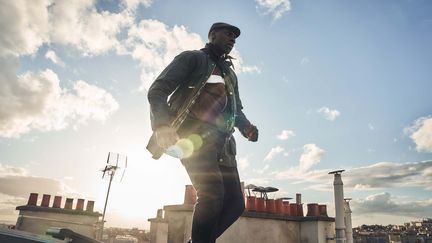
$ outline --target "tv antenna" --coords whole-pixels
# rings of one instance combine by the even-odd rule
[[[107,178],[109,178],[109,183],[107,192],[105,202],[102,218],[102,224],[101,237],[103,232],[103,227],[105,220],[105,216],[111,185],[112,182],[117,171],[117,174],[121,174],[120,180],[121,182],[123,178],[127,167],[127,156],[121,155],[117,153],[109,152],[105,168],[101,169],[102,173],[103,171],[102,179]]]

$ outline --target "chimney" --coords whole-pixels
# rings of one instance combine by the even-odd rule
[[[41,204],[42,207],[49,207],[50,201],[50,195],[46,194],[43,194],[43,196]]]
[[[288,216],[292,215],[290,213],[290,206],[289,201],[284,201],[282,202],[283,204],[283,213]]]
[[[256,197],[254,196],[247,196],[246,199],[245,204],[246,202],[246,209],[249,211],[256,211]]]
[[[307,204],[308,211],[306,216],[309,217],[317,217],[319,216],[319,212],[318,205],[317,203],[309,203],[311,204]]]
[[[78,199],[77,202],[75,210],[76,208],[76,210],[83,211],[84,207],[84,199]]]
[[[334,181],[333,183],[334,187],[335,209],[335,213],[336,217],[335,222],[335,226],[336,234],[335,239],[336,243],[344,243],[346,238],[345,237],[345,233],[344,212],[344,202],[343,183],[341,177],[341,173],[345,170],[339,170],[335,171],[329,172],[329,174],[334,174]]]
[[[27,205],[31,206],[35,206],[37,205],[38,193],[30,193],[30,194]]]
[[[344,213],[345,218],[346,234],[346,243],[353,243],[353,239],[352,224],[352,220],[351,216],[352,212],[350,208],[349,201],[352,199],[350,198],[345,198],[344,201],[344,209],[345,215]]]
[[[55,208],[59,208],[61,207],[61,203],[62,197],[60,196],[55,196],[54,199],[53,206],[51,207]]]
[[[281,198],[279,198],[275,200],[275,212],[278,214],[283,214],[283,199]]]
[[[318,205],[319,211],[321,217],[328,217],[327,212],[327,210],[326,205]]]
[[[191,185],[186,185],[185,187],[184,204],[195,204],[196,202],[197,196],[195,188]]]
[[[301,195],[302,194],[298,193],[296,195],[296,204],[301,204]]]
[[[158,209],[157,212],[157,218],[162,219],[163,217],[163,209]]]
[[[276,213],[275,202],[275,200],[273,199],[266,199],[265,202],[266,212],[269,213]]]
[[[86,210],[88,212],[93,212],[94,207],[94,203],[96,202],[92,201],[87,201]]]
[[[65,204],[64,209],[72,209],[73,202],[73,198],[67,198]]]

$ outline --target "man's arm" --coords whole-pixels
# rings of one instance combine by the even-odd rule
[[[164,69],[151,86],[148,91],[148,100],[150,104],[151,122],[152,130],[155,132],[156,140],[159,146],[165,149],[174,144],[179,138],[175,129],[171,127],[171,116],[169,111],[169,107],[167,102],[168,98],[181,84],[185,82],[189,74],[193,69],[195,64],[192,52],[187,51],[180,54]]]
[[[250,141],[256,142],[258,139],[258,131],[257,127],[252,124],[251,123],[246,117],[242,110],[243,108],[240,98],[238,88],[238,84],[236,84],[234,88],[237,108],[236,106],[237,111],[235,125],[238,128],[242,135]]]
[[[170,126],[171,120],[168,103],[168,96],[172,94],[182,83],[186,82],[189,74],[193,69],[195,65],[195,60],[192,51],[186,51],[176,56],[172,62],[164,69],[151,86],[148,91],[148,100],[150,104],[152,130],[154,131],[158,128],[164,126]]]

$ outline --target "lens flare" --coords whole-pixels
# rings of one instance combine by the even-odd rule
[[[179,140],[178,140],[176,144],[177,147],[181,150],[183,155],[182,158],[186,158],[192,155],[192,154],[194,150],[194,146],[191,140],[183,138]]]
[[[188,139],[192,142],[193,146],[193,150],[196,151],[200,149],[203,144],[203,140],[200,135],[196,134],[193,134],[189,136]]]
[[[196,134],[192,134],[187,138],[183,138],[177,141],[175,145],[170,146],[165,152],[167,154],[176,158],[177,158],[181,159],[190,157],[193,153],[193,152],[198,150],[202,147],[203,143],[203,140],[200,135]]]

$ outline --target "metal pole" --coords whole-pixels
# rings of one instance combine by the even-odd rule
[[[106,198],[103,212],[102,221],[102,225],[100,235],[100,239],[102,239],[104,226],[105,220],[104,221],[106,209],[109,195],[111,184],[112,181],[114,176],[114,172],[112,171],[110,171],[110,179],[108,188]]]

